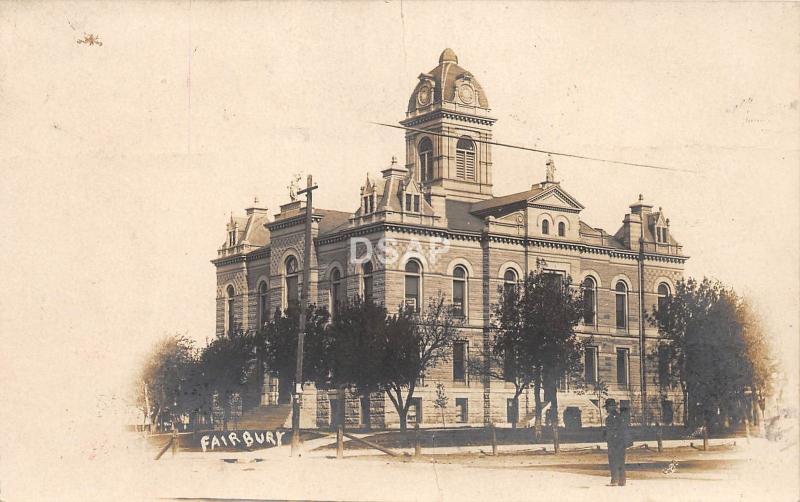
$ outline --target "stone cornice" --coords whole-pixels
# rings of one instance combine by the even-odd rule
[[[282,229],[301,224],[305,222],[305,214],[300,214],[300,215],[267,223],[265,226],[272,232],[273,231]],[[312,220],[317,223],[323,219],[323,215],[319,214],[312,214]]]
[[[548,205],[544,204],[534,203],[527,203],[528,207],[532,207],[541,209],[558,211],[563,212],[579,214],[581,210],[580,209],[561,206]]]
[[[414,127],[429,121],[442,118],[456,120],[490,126],[496,122],[496,119],[487,117],[479,117],[461,113],[450,111],[437,110],[423,115],[400,121],[400,124],[407,127]]]
[[[516,245],[521,247],[559,249],[576,252],[580,254],[593,254],[635,261],[639,259],[640,254],[636,251],[592,245],[579,242],[520,237],[507,235],[472,232],[457,231],[441,228],[380,221],[363,226],[348,228],[334,234],[315,239],[317,246],[325,245],[343,241],[349,238],[363,235],[390,231],[410,234],[441,237],[454,240],[479,242],[485,240],[491,242]],[[245,254],[241,254],[212,260],[213,264],[219,267],[244,261],[250,261],[264,258],[270,255],[270,247],[266,246]],[[645,253],[641,255],[648,261],[682,264],[689,258],[688,256],[664,255]]]
[[[218,267],[243,262],[247,259],[245,254],[237,254],[239,255],[230,256],[222,258],[211,260],[211,263]]]

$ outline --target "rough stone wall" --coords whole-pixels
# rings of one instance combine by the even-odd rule
[[[459,264],[468,270],[466,308],[462,338],[468,348],[468,358],[483,358],[489,334],[487,330],[494,306],[499,302],[505,269],[511,267],[521,275],[535,269],[542,259],[548,268],[563,271],[578,285],[589,274],[597,280],[597,317],[595,326],[579,326],[579,334],[598,348],[598,375],[609,385],[610,397],[629,400],[635,408],[634,416],[641,415],[640,368],[643,355],[639,353],[639,288],[638,263],[630,256],[611,256],[599,253],[580,253],[575,250],[534,243],[526,251],[520,239],[451,239],[448,252],[430,254],[430,237],[393,231],[386,236],[396,239],[398,257],[413,255],[423,264],[421,304],[441,292],[449,301],[452,297],[452,269]],[[258,261],[220,266],[217,271],[217,334],[222,333],[225,322],[225,288],[232,283],[236,290],[236,322],[254,327],[258,310],[258,284],[263,277],[269,277],[270,313],[283,304],[283,261],[288,251],[296,253],[302,270],[303,235],[301,225],[280,230],[273,235],[269,257]],[[423,425],[439,425],[442,417],[433,404],[437,382],[444,382],[449,401],[444,420],[450,425],[457,423],[455,398],[467,398],[469,423],[506,422],[507,400],[513,396],[513,385],[502,381],[486,381],[468,373],[464,382],[453,380],[452,358],[427,373],[414,395],[422,400]],[[330,288],[329,273],[333,264],[341,267],[347,297],[363,294],[362,266],[351,264],[350,240],[346,239],[316,246],[312,269],[311,301],[330,308]],[[376,301],[382,301],[392,312],[404,302],[405,258],[393,262],[374,261],[373,291]],[[646,358],[657,342],[657,331],[649,326],[644,327],[649,342],[645,358],[648,392],[648,413],[652,420],[661,419],[661,400],[666,397],[673,401],[675,423],[682,417],[682,396],[673,390],[661,393],[657,380],[657,362]],[[645,262],[644,285],[644,304],[649,312],[657,302],[656,289],[661,281],[667,282],[672,290],[682,275],[682,265],[649,259]],[[330,404],[326,392],[318,391],[313,397],[305,395],[304,414],[314,412],[306,420],[313,426],[329,423]],[[395,426],[399,421],[393,405],[381,394],[371,400],[371,420],[373,426]],[[615,283],[621,278],[629,285],[627,298],[628,312],[626,329],[617,329],[615,321]],[[617,382],[616,348],[629,348],[629,384],[625,387]],[[361,418],[359,397],[348,398],[348,425],[357,425]],[[519,411],[520,419],[533,410],[533,397],[529,391],[520,396]],[[365,235],[375,246],[382,234],[374,232]],[[421,247],[411,243],[418,238]]]

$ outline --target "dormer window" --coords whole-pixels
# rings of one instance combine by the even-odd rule
[[[420,194],[413,194],[405,193],[405,212],[414,212],[419,213],[420,209]]]
[[[667,231],[667,227],[656,227],[656,234],[657,242],[660,243],[664,243],[664,244],[668,243]]]
[[[458,179],[469,180],[475,180],[475,149],[473,141],[467,137],[463,137],[458,140],[456,147],[456,176]]]
[[[364,196],[363,199],[364,210],[364,214],[368,214],[374,212],[374,199],[375,201],[374,194],[372,195]]]

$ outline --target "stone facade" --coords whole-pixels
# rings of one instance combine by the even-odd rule
[[[673,292],[686,260],[663,212],[645,203],[640,195],[613,236],[581,220],[582,205],[555,180],[553,160],[547,160],[545,180],[519,193],[496,197],[492,193],[491,129],[493,122],[485,93],[471,74],[458,66],[455,54],[449,49],[443,52],[438,67],[420,76],[402,124],[406,129],[406,159],[402,166],[394,158],[379,179],[368,178],[353,199],[354,213],[314,208],[312,226],[313,246],[309,265],[303,261],[305,205],[299,200],[282,205],[272,220],[264,208],[250,207],[244,217],[230,217],[227,239],[213,262],[217,270],[217,336],[222,336],[233,329],[253,329],[304,288],[302,269],[310,266],[310,301],[333,308],[334,296],[351,297],[371,291],[372,299],[394,310],[405,302],[422,304],[440,292],[452,300],[457,287],[463,291],[464,326],[462,334],[466,357],[482,358],[489,339],[490,314],[509,275],[519,278],[539,267],[568,276],[576,283],[593,282],[595,317],[579,327],[580,336],[591,339],[589,370],[609,386],[609,397],[631,402],[632,421],[642,420],[642,389],[647,391],[647,415],[651,421],[670,422],[663,400],[670,401],[675,423],[682,418],[683,403],[679,392],[661,389],[657,381],[657,361],[641,357],[654,351],[658,333],[642,319],[642,312],[651,310],[661,294]],[[442,423],[440,413],[433,405],[436,383],[443,382],[450,402],[444,417],[448,424],[482,425],[491,422],[507,423],[513,384],[457,373],[452,360],[431,371],[415,394],[421,401],[422,425]],[[389,399],[377,393],[366,397],[348,394],[345,410],[348,424],[394,427],[400,422]],[[306,386],[301,422],[304,427],[322,427],[330,424],[332,394]],[[599,422],[598,409],[591,396],[579,394],[565,382],[559,402],[562,414],[568,407],[580,409],[583,425]],[[292,387],[275,375],[268,377],[261,392],[263,405],[286,400]],[[532,417],[534,396],[525,393],[520,397],[518,415],[523,424]],[[420,273],[408,273],[408,261],[413,261]],[[645,361],[645,387],[642,383],[641,361]],[[420,285],[417,296],[412,292],[415,280]]]

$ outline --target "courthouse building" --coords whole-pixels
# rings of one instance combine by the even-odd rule
[[[442,292],[463,316],[464,326],[449,361],[432,370],[418,389],[408,418],[424,425],[442,422],[433,404],[437,382],[444,383],[450,405],[445,410],[447,423],[479,425],[517,420],[525,424],[533,415],[533,395],[521,394],[518,408],[513,407],[514,384],[469,374],[467,359],[483,357],[490,335],[490,315],[504,284],[516,282],[538,267],[569,276],[584,288],[587,310],[579,336],[592,339],[584,358],[585,379],[607,383],[608,396],[630,404],[632,421],[640,421],[643,413],[642,390],[646,390],[647,417],[665,423],[681,421],[683,405],[679,391],[658,385],[658,359],[648,358],[657,344],[657,332],[642,317],[675,289],[686,259],[664,213],[636,195],[641,187],[631,187],[631,204],[627,213],[620,210],[621,226],[611,234],[581,219],[584,207],[555,177],[552,159],[540,167],[545,178],[516,193],[496,196],[493,191],[492,130],[494,123],[487,94],[472,74],[460,66],[453,50],[445,49],[436,67],[419,75],[403,120],[406,144],[404,160],[387,162],[379,177],[367,177],[360,189],[352,188],[352,212],[313,208],[313,246],[309,264],[303,260],[305,215],[303,200],[286,202],[275,215],[254,203],[242,216],[232,216],[227,226],[227,237],[213,262],[217,271],[216,331],[219,337],[239,329],[255,329],[276,310],[298,300],[302,288],[309,287],[310,302],[334,308],[335,303],[360,294],[393,310],[403,303],[423,308],[428,298]],[[383,394],[349,396],[346,405],[348,425],[390,427],[400,423],[393,406]],[[565,381],[559,395],[560,422],[580,414],[583,425],[599,423],[596,396],[582,394]],[[333,395],[307,384],[302,402],[301,422],[303,427],[323,427],[330,424]],[[293,375],[268,374],[248,406],[277,407],[289,402]],[[382,239],[395,243],[396,260],[372,259],[362,263],[367,247],[375,249]],[[310,267],[310,284],[303,284],[303,267]]]

